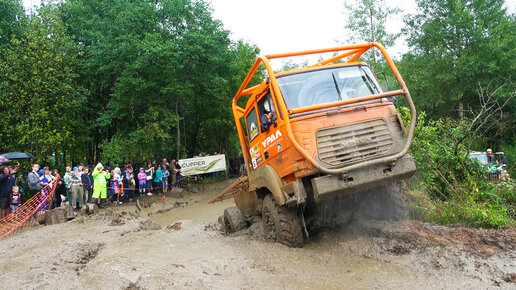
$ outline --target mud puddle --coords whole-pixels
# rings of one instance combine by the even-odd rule
[[[394,223],[361,222],[344,229],[322,232],[308,241],[304,247],[295,249],[267,242],[261,238],[259,224],[238,233],[226,236],[216,230],[216,221],[225,208],[233,205],[232,200],[210,205],[206,200],[214,195],[217,189],[209,189],[196,193],[188,193],[181,199],[167,198],[164,203],[159,200],[139,212],[133,205],[104,210],[96,216],[79,218],[65,224],[41,227],[10,237],[0,241],[0,282],[6,288],[78,289],[155,289],[159,288],[232,289],[286,288],[290,289],[387,288],[513,288],[516,284],[510,282],[510,273],[516,273],[514,248],[506,247],[511,241],[511,234],[507,232],[506,239],[498,240],[498,250],[487,251],[468,251],[472,244],[459,242],[458,236],[454,239],[431,239],[432,236],[449,237],[443,229],[429,227],[416,222]]]

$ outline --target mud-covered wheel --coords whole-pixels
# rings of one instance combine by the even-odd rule
[[[407,195],[403,189],[400,182],[394,182],[371,190],[361,196],[361,206],[360,208],[361,216],[367,219],[400,220],[408,219],[409,205]]]
[[[225,234],[227,233],[227,229],[224,217],[224,215],[220,215],[222,216],[219,216],[218,221],[218,229]]]
[[[264,237],[266,240],[275,241],[290,247],[298,247],[302,246],[304,240],[303,235],[301,222],[299,217],[295,208],[289,208],[285,206],[278,206],[271,194],[269,194],[264,197],[262,212],[262,216],[264,231]]]
[[[224,220],[225,232],[227,233],[231,233],[239,231],[245,228],[245,220],[240,210],[235,206],[234,207],[230,207],[225,209],[224,214]]]

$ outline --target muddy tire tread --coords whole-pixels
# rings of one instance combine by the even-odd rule
[[[226,230],[226,232],[230,233],[239,231],[245,228],[245,220],[240,210],[235,206],[227,208],[224,211],[224,223]]]
[[[269,194],[264,199],[264,203],[263,207],[264,211],[264,215],[263,219],[264,225],[264,237],[268,240],[273,240],[289,247],[300,247],[303,245],[304,239],[302,228],[299,217],[294,208],[288,208],[284,206],[279,206],[275,201],[273,197]],[[272,218],[274,230],[272,229],[270,224],[271,220],[269,217],[265,217],[269,214]]]

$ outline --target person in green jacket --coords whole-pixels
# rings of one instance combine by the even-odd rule
[[[98,200],[98,207],[101,208],[101,203],[102,199],[106,199],[107,195],[107,190],[106,183],[108,179],[109,181],[110,176],[109,172],[102,170],[104,169],[102,164],[98,163],[95,167],[93,173],[92,171],[92,176],[94,180],[93,192],[92,197],[93,198]]]

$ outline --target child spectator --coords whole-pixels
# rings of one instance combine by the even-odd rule
[[[13,186],[12,188],[12,192],[10,196],[10,202],[11,212],[15,212],[17,210],[21,204],[21,196],[19,193],[19,187],[17,186]]]
[[[139,173],[137,177],[138,177],[139,185],[139,192],[140,196],[144,196],[145,194],[146,184],[147,178],[147,174],[144,172],[144,168],[140,168]]]

